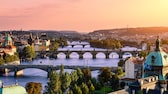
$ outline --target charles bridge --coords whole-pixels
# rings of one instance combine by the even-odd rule
[[[41,56],[42,57],[48,56],[51,57],[49,56],[56,58],[57,58],[57,55],[61,53],[65,54],[67,60],[68,59],[69,59],[71,54],[73,53],[77,53],[79,55],[79,59],[83,59],[85,53],[89,53],[92,54],[92,58],[95,59],[96,59],[96,55],[99,53],[103,53],[104,54],[106,59],[109,59],[110,58],[110,54],[113,53],[119,54],[118,55],[119,59],[122,59],[124,54],[127,53],[131,54],[132,56],[136,56],[142,51],[128,51],[114,50],[97,50],[93,49],[95,50],[57,50],[53,52],[49,51],[42,51],[36,52],[36,54]]]

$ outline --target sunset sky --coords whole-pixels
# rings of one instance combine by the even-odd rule
[[[103,29],[107,29],[125,27],[130,26],[128,27],[159,26],[168,26],[168,0],[0,0],[0,30],[8,30],[13,29],[17,30],[21,29],[26,30],[36,29],[49,30],[75,30],[79,32],[91,32],[94,30]]]

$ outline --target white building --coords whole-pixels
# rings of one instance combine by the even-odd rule
[[[134,78],[132,79],[137,78],[141,78],[142,76],[142,71],[144,60],[143,58],[130,57],[125,63],[125,78]]]

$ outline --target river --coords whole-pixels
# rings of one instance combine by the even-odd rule
[[[65,59],[65,55],[63,53],[59,53],[61,54],[58,54],[58,59],[48,59],[50,58],[43,59],[38,59],[34,60],[31,62],[21,62],[21,64],[28,64],[45,65],[62,65],[60,64],[67,65],[73,65],[88,66],[98,66],[105,67],[118,66],[118,63],[119,59],[117,54],[115,53],[111,53],[110,55],[110,59],[105,59],[105,55],[103,53],[99,53],[96,55],[97,59],[92,59],[92,55],[89,53],[84,54],[84,59],[78,59],[78,54],[74,53],[73,52],[70,56],[70,59]],[[47,83],[48,79],[47,78],[47,72],[44,71],[39,69],[24,69],[23,72],[24,72],[22,76],[16,77],[12,76],[15,74],[13,72],[7,73],[9,74],[5,74],[2,76],[0,76],[0,81],[1,79],[4,85],[8,85],[15,84],[17,82],[19,85],[24,86],[29,82],[38,82],[42,83],[43,88],[44,90],[44,87]],[[89,46],[83,48],[80,45],[73,48],[72,48],[69,46],[62,48],[58,48],[61,49],[65,49],[65,50],[69,49],[74,50],[72,49],[94,49]],[[92,71],[92,77],[97,77],[98,73],[98,71]],[[135,48],[127,47],[121,49],[125,49],[130,50],[135,50]],[[128,54],[123,55],[124,58],[131,56],[131,54],[130,54],[126,53]],[[65,69],[65,71],[70,72],[72,71],[69,69]]]

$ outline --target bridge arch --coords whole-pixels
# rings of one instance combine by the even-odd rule
[[[131,52],[123,52],[122,56],[123,58],[132,57],[133,56]]]
[[[79,54],[76,52],[71,52],[69,55],[70,58],[79,58]]]
[[[83,54],[83,58],[93,58],[93,56],[91,52],[86,52]]]
[[[104,52],[99,52],[96,54],[96,58],[106,58],[106,56]]]
[[[75,45],[71,48],[83,48],[83,45],[79,44]]]
[[[39,68],[25,68],[21,69],[18,69],[18,71],[23,70],[25,72],[30,70],[31,69],[42,70],[43,72],[47,72],[47,70]]]
[[[119,54],[116,52],[112,52],[109,54],[109,58],[119,58]]]
[[[57,58],[66,58],[66,54],[63,52],[61,52],[57,54]]]

